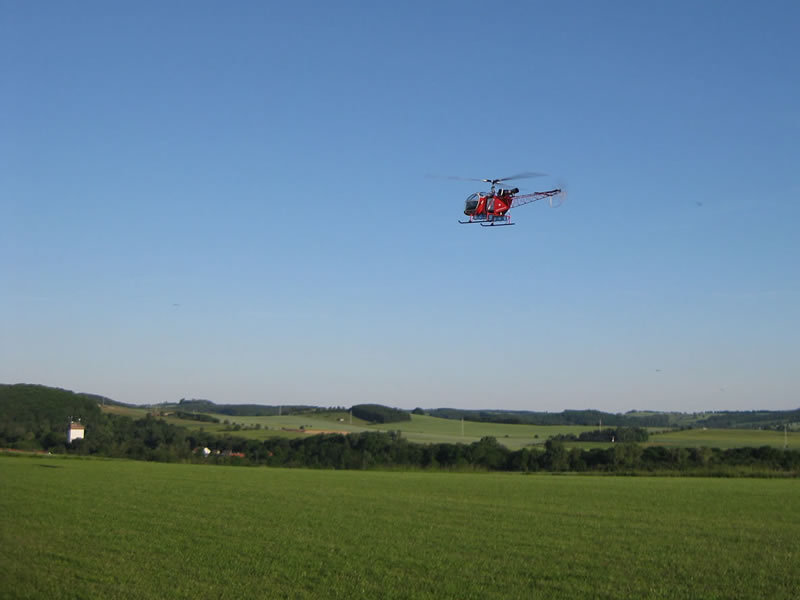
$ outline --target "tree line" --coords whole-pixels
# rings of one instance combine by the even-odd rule
[[[228,440],[232,451],[245,455],[235,461],[242,464],[257,464],[278,467],[296,467],[342,469],[406,468],[538,472],[576,472],[643,473],[665,471],[725,475],[759,472],[781,472],[800,475],[800,451],[781,450],[770,447],[725,449],[645,447],[632,442],[615,444],[611,447],[590,449],[568,448],[560,441],[548,440],[544,446],[510,450],[490,436],[469,444],[417,444],[404,439],[399,432],[365,432],[351,435],[328,434],[299,438],[273,438],[266,440]],[[216,461],[226,461],[224,451]]]
[[[353,416],[371,423],[389,423],[407,421],[411,420],[411,416],[407,411],[376,404],[361,404],[352,406],[351,411]]]
[[[184,411],[192,411],[209,412],[231,416],[271,416],[297,414],[307,414],[330,409],[306,405],[269,405],[247,404],[216,404],[212,401],[203,399],[188,399],[182,398],[177,405],[178,409]],[[156,407],[168,410],[176,406],[171,403],[165,403]]]
[[[650,413],[642,415],[628,415],[609,413],[596,410],[565,410],[559,413],[528,411],[496,410],[469,410],[449,408],[437,408],[427,410],[415,409],[415,414],[425,414],[436,417],[452,419],[463,419],[467,421],[512,424],[543,425],[572,425],[595,426],[602,423],[607,426],[650,427],[669,427],[669,415],[664,413]]]
[[[571,433],[554,435],[551,439],[563,441],[618,443],[631,442],[646,442],[649,438],[649,433],[646,428],[634,427],[617,427],[615,428],[607,428],[582,432],[577,435]]]
[[[783,430],[785,424],[792,424],[797,425],[800,421],[800,409],[789,411],[719,411],[697,421],[695,427],[722,428],[757,428]]]
[[[731,449],[647,447],[637,443],[647,431],[634,428],[617,428],[585,433],[600,436],[613,435],[615,441],[610,447],[586,449],[566,446],[563,440],[550,439],[543,445],[510,450],[491,436],[470,444],[458,443],[419,444],[408,441],[399,431],[312,435],[298,438],[274,437],[263,441],[188,429],[168,423],[151,415],[138,419],[101,412],[94,400],[71,392],[38,386],[0,386],[0,447],[170,462],[205,462],[231,464],[340,469],[405,468],[504,471],[647,473],[663,471],[712,475],[733,475],[767,473],[800,474],[800,451],[768,447]],[[70,416],[79,416],[86,428],[86,438],[66,444],[66,429]]]
[[[670,472],[725,476],[782,473],[794,476],[800,475],[800,451],[778,449],[770,447],[729,449],[648,447],[632,442],[616,443],[607,448],[568,448],[562,441],[550,439],[542,446],[510,450],[493,437],[486,437],[470,444],[452,443],[422,444],[407,441],[399,431],[340,434],[322,434],[297,438],[274,437],[264,440],[253,440],[228,435],[222,436],[200,431],[189,431],[150,416],[139,420],[103,414],[108,421],[86,438],[68,445],[63,441],[53,443],[49,449],[56,453],[104,456],[167,462],[192,462],[298,468],[347,469],[371,469],[380,468],[547,472],[649,473]]]

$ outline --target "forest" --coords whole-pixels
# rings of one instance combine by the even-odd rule
[[[360,404],[352,406],[351,411],[352,415],[371,423],[393,423],[412,420],[410,414],[406,411],[375,404]]]

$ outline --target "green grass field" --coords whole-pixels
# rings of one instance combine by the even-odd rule
[[[0,457],[0,578],[6,598],[443,598],[569,598],[743,598],[794,599],[800,586],[800,484],[797,480],[668,478],[292,470],[222,467],[48,457]]]
[[[302,427],[311,431],[332,431],[355,432],[395,429],[410,441],[420,443],[471,443],[491,435],[512,451],[531,445],[542,445],[551,436],[561,434],[577,434],[595,428],[588,426],[545,426],[484,423],[465,421],[462,429],[462,421],[411,414],[411,421],[371,425],[358,419],[350,419],[346,412],[262,417],[236,417],[220,414],[211,415],[220,419],[220,424],[192,421],[170,416],[163,417],[167,422],[192,429],[202,428],[208,432],[232,435],[252,439],[265,439],[276,436],[300,437],[306,434],[296,432]],[[749,429],[693,429],[682,431],[653,432],[648,445],[692,447],[704,446],[721,448],[770,446],[783,449],[785,435],[781,432]],[[147,415],[148,409],[108,406],[103,409],[110,413],[139,418]],[[788,448],[800,450],[800,434],[791,431],[788,436]],[[259,424],[261,429],[244,429],[230,432],[231,426],[221,423],[226,419],[232,423],[248,426]],[[585,442],[581,443],[568,442],[566,445],[584,448],[607,447],[611,444]]]
[[[789,432],[785,438],[783,432],[749,429],[705,429],[699,428],[651,435],[647,445],[664,446],[698,447],[702,446],[722,448],[771,446],[777,448],[783,448],[786,439],[788,449],[800,449],[800,435],[796,432]]]
[[[262,417],[232,416],[221,414],[210,414],[221,420],[220,424],[191,421],[170,416],[163,417],[167,422],[192,429],[202,428],[209,432],[234,435],[251,439],[264,439],[275,436],[296,437],[307,435],[296,431],[302,427],[311,431],[335,431],[350,432],[398,430],[410,441],[420,443],[473,443],[486,436],[493,436],[510,449],[515,450],[533,444],[543,444],[549,436],[565,433],[577,434],[593,428],[586,426],[542,426],[468,422],[463,422],[463,435],[461,421],[411,414],[411,421],[383,424],[371,424],[356,418],[351,419],[347,413],[332,412],[319,414],[306,414]],[[147,415],[148,409],[112,406],[103,408],[108,412],[138,419]],[[245,426],[262,425],[260,430],[245,428],[238,431],[230,431],[231,426],[222,424],[224,420]]]
[[[515,450],[533,444],[544,444],[548,437],[559,434],[570,433],[576,434],[593,428],[584,426],[544,426],[484,423],[463,421],[463,434],[461,420],[444,419],[420,415],[412,415],[412,421],[379,426],[384,429],[392,428],[401,430],[404,437],[413,442],[424,443],[472,443],[486,436],[491,436],[510,449]]]

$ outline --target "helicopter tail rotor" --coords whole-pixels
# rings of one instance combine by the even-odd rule
[[[556,208],[561,206],[566,200],[568,195],[568,191],[566,183],[563,181],[559,181],[558,189],[561,190],[559,194],[549,197],[548,201],[551,208]]]

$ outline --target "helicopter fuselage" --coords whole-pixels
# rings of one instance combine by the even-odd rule
[[[465,204],[464,214],[471,217],[492,216],[502,216],[506,214],[511,207],[513,197],[519,190],[515,188],[508,190],[504,189],[488,192],[480,192],[474,193],[466,199]]]

